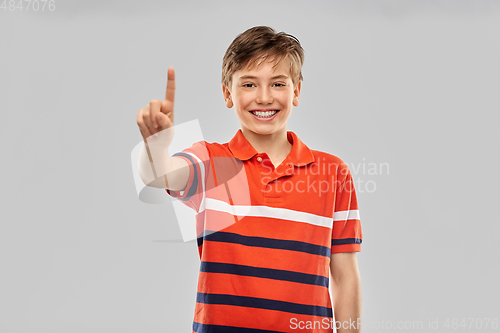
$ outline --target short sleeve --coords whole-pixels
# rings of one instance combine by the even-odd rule
[[[361,252],[362,232],[356,192],[350,171],[347,165],[343,163],[337,171],[337,182],[336,186],[334,210],[331,245],[331,253],[352,252]]]
[[[172,155],[183,159],[188,163],[189,169],[189,176],[186,188],[182,191],[176,191],[165,189],[170,196],[179,200],[184,204],[199,213],[205,194],[207,171],[210,167],[210,156],[207,143],[204,141],[200,141],[193,144],[192,146]]]

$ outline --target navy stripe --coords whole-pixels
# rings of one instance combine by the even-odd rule
[[[302,304],[276,300],[244,296],[240,296],[221,294],[197,293],[197,303],[226,305],[273,310],[296,314],[324,317],[333,317],[332,309],[327,307]]]
[[[206,232],[207,231],[202,231],[197,237],[197,241],[198,247],[202,245],[204,241],[204,236]]]
[[[246,328],[230,326],[216,325],[212,325],[202,324],[197,322],[193,322],[193,331],[200,333],[282,333],[282,331],[275,331],[259,329]]]
[[[211,273],[221,273],[255,277],[294,282],[306,284],[322,286],[328,288],[329,286],[329,278],[327,277],[316,275],[291,271],[248,266],[242,265],[223,263],[210,262],[202,261],[200,267],[200,271]]]
[[[204,236],[204,241],[210,241],[232,243],[248,246],[267,248],[280,249],[301,252],[328,257],[330,257],[330,247],[322,246],[300,241],[278,239],[240,235],[240,234],[219,231]]]
[[[344,239],[332,239],[332,245],[336,245],[351,244],[355,244],[359,243],[360,244],[362,243],[362,239],[354,238],[346,238]]]
[[[197,237],[197,241],[198,247],[203,244],[204,240],[205,237],[210,234],[216,232],[216,231],[203,230]]]
[[[187,201],[196,193],[198,186],[198,169],[199,167],[192,157],[188,154],[181,152],[179,152],[174,154],[171,156],[181,156],[185,157],[189,159],[193,165],[195,170],[194,176],[193,183],[186,196],[184,199],[178,199],[182,201]]]

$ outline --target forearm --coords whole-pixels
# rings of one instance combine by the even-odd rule
[[[174,190],[183,190],[186,183],[189,171],[188,171],[186,162],[179,158],[171,157],[168,151],[168,148],[158,144],[156,145],[148,145],[145,141],[139,156],[139,173],[142,180],[147,186],[165,189],[166,188]]]
[[[361,305],[362,301],[361,292],[361,287],[359,277],[358,275],[357,277],[348,279],[341,279],[338,281],[332,281],[332,292],[334,312],[335,320],[338,333],[350,333],[352,332],[361,333]]]

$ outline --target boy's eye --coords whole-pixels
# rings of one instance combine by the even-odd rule
[[[244,87],[250,87],[255,85],[252,83],[247,83],[245,84],[241,85]],[[280,83],[276,83],[272,85],[275,86],[281,87],[285,86],[284,84]]]

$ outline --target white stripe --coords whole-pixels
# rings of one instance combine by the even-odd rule
[[[334,221],[355,220],[359,220],[360,218],[359,214],[359,210],[347,210],[345,211],[339,211],[334,213],[333,221],[334,219]]]
[[[205,203],[205,208],[207,209],[224,212],[238,216],[247,216],[262,217],[282,219],[287,220],[307,223],[309,224],[331,228],[333,223],[332,218],[322,216],[288,209],[265,206],[253,206],[231,205],[223,201],[210,198],[206,198]]]
[[[205,166],[203,162],[193,153],[188,153],[190,152],[187,153],[196,159],[201,170],[201,174],[202,180],[201,178],[202,189],[202,193],[203,195],[198,212],[199,213],[205,209]]]

